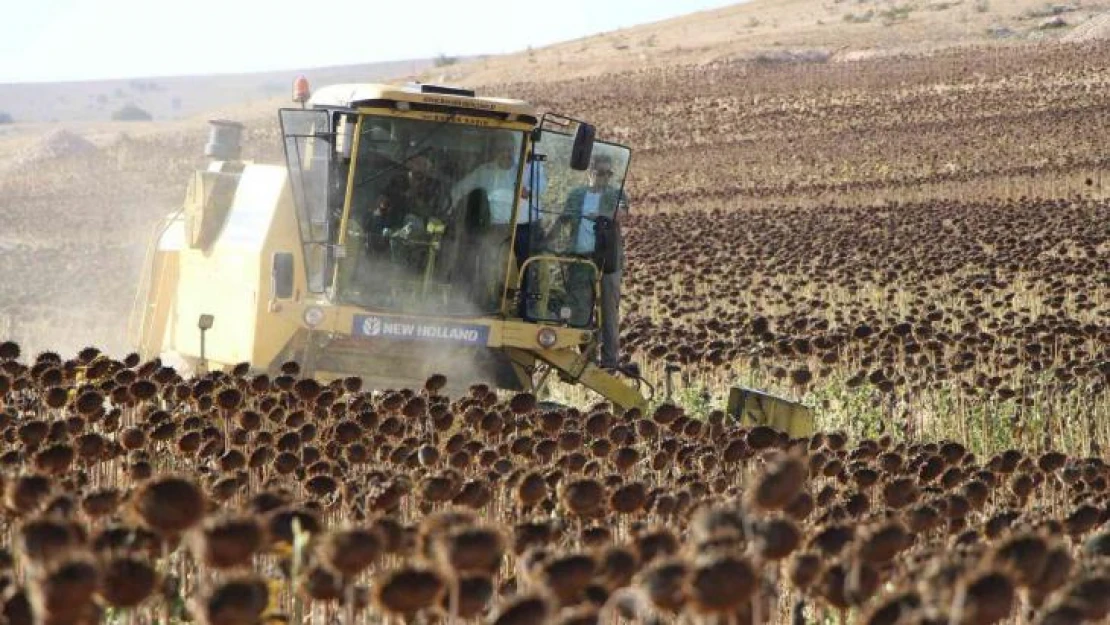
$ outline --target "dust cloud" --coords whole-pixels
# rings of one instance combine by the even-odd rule
[[[134,137],[119,133],[89,139],[80,130],[52,129],[21,148],[0,169],[0,207],[5,217],[0,235],[0,339],[19,342],[27,359],[48,350],[69,358],[90,344],[117,358],[135,349],[128,341],[127,330],[149,245],[159,222],[182,205],[189,174],[207,163],[203,151],[208,129],[199,119],[195,127],[176,126]],[[429,342],[412,345],[408,371],[420,376],[440,373],[447,376],[451,386],[461,388],[473,382],[491,382],[498,376],[497,366],[471,352]],[[276,120],[246,120],[243,158],[257,162],[282,163],[281,145]],[[454,313],[478,313],[478,309],[456,299],[448,307]]]
[[[0,337],[17,341],[29,358],[42,351],[53,351],[67,357],[92,344],[111,355],[121,356],[132,350],[125,335],[147,247],[157,221],[180,206],[189,170],[203,163],[204,131],[169,131],[140,138],[99,130],[95,142],[78,130],[55,128],[22,146],[0,169],[0,206],[5,217],[0,238]]]

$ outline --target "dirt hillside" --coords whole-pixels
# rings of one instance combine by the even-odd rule
[[[934,51],[945,48],[973,45],[1003,46],[1060,39],[1076,29],[1089,30],[1083,25],[1110,9],[1110,2],[1095,0],[1051,3],[1040,0],[757,0],[615,31],[511,55],[468,62],[445,72],[438,70],[424,73],[428,77],[442,77],[454,82],[473,85],[525,81],[545,81],[680,65],[705,64],[736,59],[752,59],[770,63],[792,60],[848,61],[871,57]],[[1106,37],[1105,28],[1094,36]]]

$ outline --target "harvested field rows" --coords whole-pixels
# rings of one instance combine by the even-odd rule
[[[1104,185],[1107,161],[1102,138],[1110,131],[1103,92],[1110,79],[1110,46],[1101,43],[883,59],[853,64],[756,65],[739,62],[547,83],[490,87],[599,120],[601,127],[637,148],[628,185],[635,205],[628,227],[629,255],[623,337],[628,355],[661,373],[662,362],[681,363],[693,388],[716,391],[738,380],[774,387],[824,405],[830,423],[872,435],[891,430],[958,433],[962,442],[985,450],[1020,444],[1032,450],[1062,445],[1090,451],[1110,444],[1107,380],[1110,375],[1110,206]]]
[[[1101,43],[980,51],[948,51],[933,56],[884,59],[843,64],[804,63],[786,64],[719,63],[705,67],[675,68],[565,82],[490,86],[489,91],[506,91],[553,108],[587,113],[611,136],[636,148],[631,183],[640,202],[653,209],[713,202],[738,207],[759,200],[770,202],[821,197],[827,203],[845,192],[864,190],[894,199],[916,186],[943,181],[963,182],[1007,176],[1033,177],[1033,185],[1018,192],[1042,191],[1049,180],[1067,172],[1102,172],[1106,160],[1102,139],[1110,129],[1103,94],[1109,81],[1110,46]],[[1053,196],[1105,192],[1100,186],[1089,187],[1084,176],[1071,190],[1053,189]],[[994,194],[1012,193],[1003,185]]]

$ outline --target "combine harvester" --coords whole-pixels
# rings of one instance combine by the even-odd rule
[[[550,113],[540,116],[524,101],[476,96],[474,91],[423,84],[404,86],[372,84],[334,85],[311,94],[303,76],[294,83],[294,99],[301,107],[279,110],[286,164],[260,165],[240,159],[241,124],[222,120],[212,121],[207,169],[193,173],[183,206],[160,224],[152,240],[129,329],[132,342],[144,358],[162,357],[197,372],[249,363],[253,370],[275,372],[287,361],[297,361],[303,374],[326,380],[356,374],[373,388],[420,386],[431,374],[445,374],[453,391],[481,381],[503,389],[541,394],[552,373],[564,382],[586,386],[613,403],[617,410],[647,409],[655,389],[633,369],[613,374],[594,365],[600,329],[600,264],[614,253],[611,232],[619,193],[605,193],[596,217],[587,217],[567,198],[587,184],[592,159],[607,157],[612,166],[611,190],[621,190],[631,157],[628,147],[596,139],[592,124]],[[799,437],[813,431],[813,413],[803,405],[753,390],[733,388],[728,412],[745,422],[769,424]],[[518,204],[532,207],[526,236],[515,236]],[[584,223],[593,224],[596,246],[583,254],[578,235]],[[537,189],[537,202],[528,202],[528,189]]]

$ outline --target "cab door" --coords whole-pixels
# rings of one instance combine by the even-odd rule
[[[329,252],[335,216],[330,208],[333,204],[331,188],[333,180],[335,152],[329,112],[323,109],[281,109],[279,113],[288,173],[304,256],[307,286],[310,292],[320,293],[325,290],[333,261]]]
[[[614,259],[615,247],[612,224],[623,198],[623,186],[630,162],[631,150],[620,144],[594,140],[588,154],[576,153],[576,142],[582,122],[564,117],[545,115],[533,137],[531,164],[525,171],[526,185],[531,191],[530,257],[523,264],[520,288],[524,298],[524,317],[528,321],[557,323],[585,329],[597,325],[595,306],[599,293],[600,269]]]

